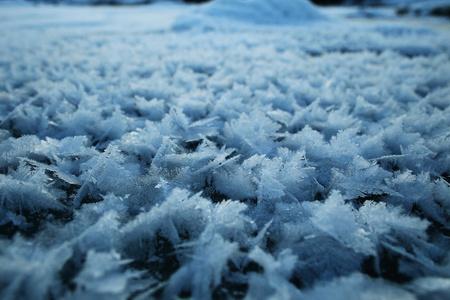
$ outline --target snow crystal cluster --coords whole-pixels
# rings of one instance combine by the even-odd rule
[[[450,294],[450,242],[450,34],[436,27],[403,24],[399,22],[355,25],[329,18],[305,1],[277,1],[280,11],[270,9],[276,1],[217,1],[181,17],[165,29],[151,30],[152,8],[128,8],[122,21],[135,26],[123,27],[95,14],[114,15],[117,8],[96,8],[95,13],[84,8],[46,7],[4,8],[0,39],[0,299],[392,299],[443,299]]]

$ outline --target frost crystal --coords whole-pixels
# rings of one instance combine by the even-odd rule
[[[306,0],[217,0],[197,6],[163,1],[144,6],[106,7],[31,5],[24,2],[0,2],[0,299],[446,299],[450,294],[449,236],[450,217],[450,36],[443,21],[423,19],[395,19],[393,9],[319,9]],[[63,0],[64,4],[154,2],[135,0]],[[361,19],[362,14],[370,14],[375,20]]]

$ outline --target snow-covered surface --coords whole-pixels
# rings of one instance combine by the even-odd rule
[[[254,0],[245,1],[239,0],[217,0],[202,6],[199,10],[200,13],[214,17],[224,18],[249,22],[254,22],[260,24],[280,24],[304,22],[325,19],[325,16],[310,3],[306,0],[298,0],[294,1],[290,0],[264,0],[266,1]]]
[[[311,24],[326,20],[329,18],[315,8],[311,3],[306,0],[263,0],[251,0],[247,1],[237,0],[216,0],[200,6],[198,9],[193,10],[191,14],[186,14],[178,18],[172,27],[175,30],[189,30],[195,28],[197,29],[208,30],[212,28],[226,30],[241,30],[238,28],[255,25],[290,25]]]
[[[279,1],[289,12],[267,10],[274,1],[221,1],[199,7],[166,3],[136,7],[83,7],[1,4],[0,14],[0,299],[135,299],[189,297],[196,299],[417,299],[443,299],[450,294],[449,225],[450,200],[450,33],[447,22],[421,19],[385,17],[372,20],[338,18],[346,12],[316,9],[304,1]]]

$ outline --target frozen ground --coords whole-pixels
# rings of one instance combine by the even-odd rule
[[[0,2],[0,299],[145,299],[154,298],[233,299],[446,299],[450,293],[450,178],[450,34],[448,20],[428,18],[398,18],[388,9],[370,11],[371,19],[356,9],[317,9],[303,1],[218,1],[202,7],[160,3],[152,6],[104,7],[37,6]]]

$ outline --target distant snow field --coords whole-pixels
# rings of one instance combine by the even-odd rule
[[[161,2],[145,6],[106,7],[33,5],[0,1],[0,299],[423,299],[446,299],[450,293],[450,29],[447,19],[397,17],[387,9],[371,11],[371,20],[353,9],[319,9],[305,0],[219,0],[199,6]]]

